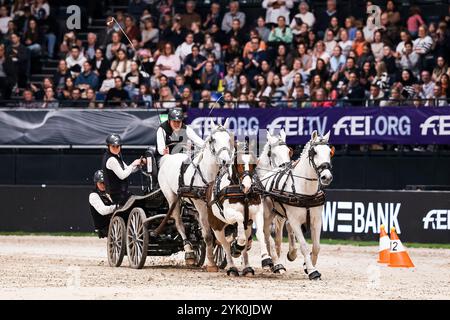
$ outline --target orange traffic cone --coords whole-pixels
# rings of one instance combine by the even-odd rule
[[[385,229],[384,225],[381,225],[380,228],[379,252],[378,264],[379,263],[389,263],[390,261],[390,241],[389,237],[386,232]]]
[[[406,267],[404,268],[415,267],[411,260],[408,254],[402,244],[396,232],[394,227],[391,228],[390,243],[390,256],[389,267]]]

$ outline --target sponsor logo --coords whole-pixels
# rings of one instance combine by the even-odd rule
[[[423,219],[423,228],[426,230],[430,229],[435,230],[450,230],[450,210],[440,210],[436,209],[428,212],[426,216]]]
[[[307,116],[305,117],[279,117],[274,119],[267,127],[270,131],[278,130],[284,128],[287,136],[307,136],[311,135],[314,130],[317,130],[320,134],[324,134],[327,126],[328,117],[312,116]]]
[[[396,116],[380,116],[376,117],[370,116],[346,116],[339,119],[333,126],[333,132],[335,136],[345,135],[348,136],[390,136],[407,136],[411,134],[411,122],[409,117],[405,116],[398,117]]]
[[[378,234],[380,231],[380,225],[395,227],[398,233],[402,232],[398,221],[398,217],[401,206],[401,203],[380,203],[368,202],[370,203],[336,201],[338,202],[326,202],[322,215],[323,225],[322,227],[324,232],[357,233],[373,233]]]
[[[253,136],[257,135],[259,128],[259,121],[257,117],[249,117],[251,118],[243,117],[230,117],[229,119],[230,127],[236,135],[243,136]],[[199,117],[194,119],[190,125],[197,133],[202,134],[206,137],[210,134],[210,123],[211,119],[215,121],[215,123],[222,124],[226,121],[226,118],[220,117]]]
[[[431,130],[431,133],[436,136],[436,135],[443,136],[450,135],[450,115],[441,116],[435,115],[437,116],[432,116],[426,119],[425,122],[420,125],[421,130],[421,134],[422,136],[426,136],[429,134],[429,130]]]

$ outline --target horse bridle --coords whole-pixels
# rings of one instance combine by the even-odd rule
[[[217,158],[220,153],[224,151],[226,151],[230,157],[231,159],[233,154],[233,153],[231,149],[227,147],[223,147],[216,151],[215,148],[214,144],[215,144],[214,134],[218,132],[228,132],[224,127],[220,126],[214,131],[213,131],[208,141],[209,147],[211,152],[213,156]]]
[[[286,146],[288,147],[287,143],[285,142],[280,138],[278,141],[272,144],[269,144],[269,149],[268,154],[267,154],[269,158],[270,165],[272,168],[272,149],[277,147],[280,146]],[[278,167],[282,167],[287,165],[291,162],[289,161],[287,162],[282,164]],[[292,150],[291,148],[288,149]]]
[[[328,170],[331,172],[332,168],[332,166],[331,162],[325,162],[317,166],[314,160],[315,155],[317,154],[315,150],[315,147],[321,145],[325,145],[330,147],[330,149],[334,150],[334,147],[329,145],[326,141],[322,140],[320,140],[320,141],[312,143],[311,144],[308,153],[308,158],[311,165],[315,171],[319,179],[323,171]]]

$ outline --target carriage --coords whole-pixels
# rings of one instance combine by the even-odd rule
[[[158,186],[154,184],[156,168],[154,155],[154,151],[151,147],[146,154],[147,162],[151,165],[141,168],[142,180],[141,188],[144,195],[132,195],[124,206],[116,210],[112,215],[108,231],[107,244],[107,250],[108,262],[111,267],[120,267],[126,254],[128,258],[130,267],[136,269],[142,269],[148,256],[168,256],[183,251],[184,243],[177,230],[174,219],[167,217],[169,207],[166,199]],[[200,267],[204,264],[206,250],[198,220],[198,214],[193,205],[186,201],[181,201],[181,217],[189,241],[192,245],[195,253],[195,260],[194,267]],[[214,258],[218,266],[222,269],[226,266],[225,254],[220,244],[216,243],[214,249]],[[232,230],[227,234],[232,235],[234,230]]]
[[[183,241],[177,231],[174,220],[166,216],[169,208],[166,200],[162,192],[153,182],[155,175],[155,160],[152,151],[146,155],[150,165],[145,168],[141,168],[143,196],[134,195],[129,198],[125,205],[114,212],[110,222],[107,241],[107,253],[109,265],[113,267],[119,267],[122,263],[124,256],[127,255],[130,267],[140,270],[144,266],[147,256],[169,256],[183,250]],[[187,202],[181,202],[181,216],[188,238],[192,245],[195,253],[195,262],[194,266],[201,267],[205,259],[205,244],[202,237],[195,208]]]

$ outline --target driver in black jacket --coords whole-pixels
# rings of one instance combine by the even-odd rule
[[[129,166],[123,161],[121,151],[122,142],[120,136],[117,134],[111,134],[107,137],[106,141],[108,148],[104,155],[102,165],[102,169],[104,173],[106,191],[110,196],[112,200],[115,204],[124,205],[131,195],[128,189],[129,182],[128,177],[139,169],[141,163],[145,163],[145,159],[137,159]]]

